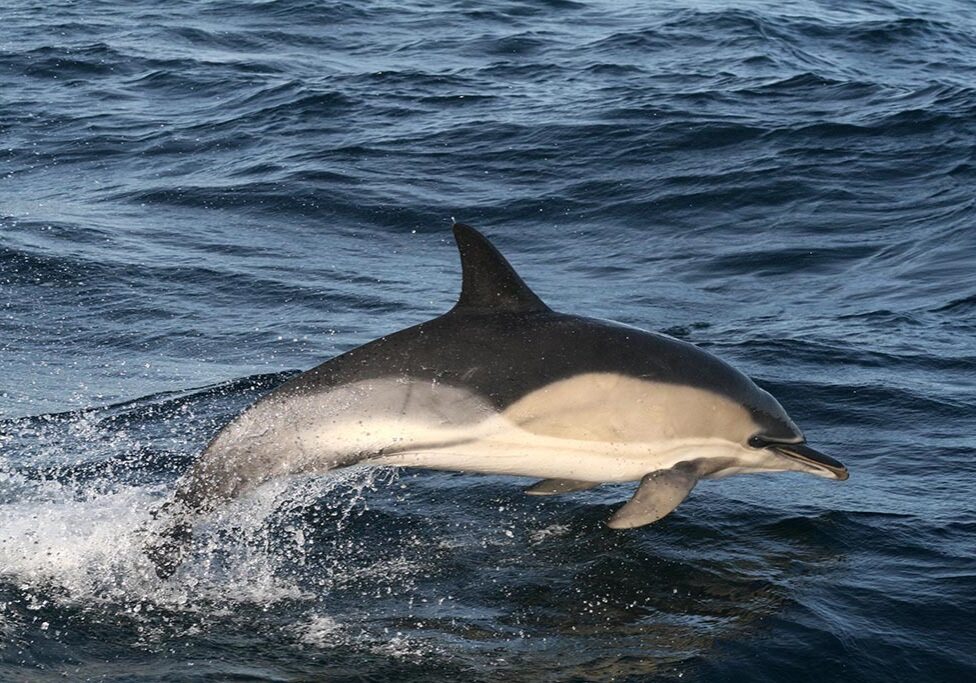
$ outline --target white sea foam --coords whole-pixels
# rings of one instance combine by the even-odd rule
[[[0,575],[29,594],[45,595],[45,599],[89,607],[99,604],[131,604],[137,612],[142,605],[183,610],[206,609],[210,611],[243,603],[266,605],[283,600],[305,598],[301,589],[280,569],[283,562],[301,565],[305,558],[306,531],[297,525],[285,526],[286,537],[276,536],[277,546],[286,545],[286,552],[271,552],[267,520],[279,510],[306,504],[338,488],[340,514],[333,519],[342,527],[363,501],[363,491],[372,486],[381,474],[374,469],[360,468],[341,471],[313,481],[275,481],[199,524],[193,546],[184,567],[166,582],[159,579],[142,549],[154,526],[150,512],[170,494],[167,486],[142,486],[103,482],[65,482],[29,479],[8,469],[0,469]]]
[[[347,636],[343,625],[331,616],[314,614],[310,617],[307,622],[296,625],[296,635],[301,643],[317,647],[324,647],[336,645],[344,641]]]
[[[550,539],[562,537],[566,535],[570,529],[569,525],[563,524],[553,524],[543,528],[531,531],[529,534],[529,540],[534,545],[540,544]]]

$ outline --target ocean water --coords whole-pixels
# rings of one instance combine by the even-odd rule
[[[7,0],[0,13],[0,681],[976,681],[976,167],[976,8],[964,0],[613,2],[562,0],[406,2]],[[633,487],[618,484],[550,500],[525,497],[520,478],[352,468],[326,477],[276,482],[209,519],[186,565],[169,582],[158,580],[140,551],[149,515],[215,431],[261,393],[336,354],[449,309],[459,289],[459,267],[449,228],[452,216],[485,230],[543,298],[558,310],[613,319],[690,340],[741,368],[777,396],[814,444],[848,464],[852,478],[841,484],[798,474],[756,475],[703,483],[673,515],[647,528],[615,533],[602,524]]]

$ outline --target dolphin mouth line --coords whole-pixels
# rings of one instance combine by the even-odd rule
[[[839,461],[802,443],[772,443],[766,446],[790,458],[828,471],[834,475],[837,480],[843,481],[849,479],[849,472],[845,465]]]
[[[834,458],[812,448],[801,440],[794,442],[775,440],[766,438],[761,435],[755,435],[749,441],[749,445],[755,448],[767,448],[793,460],[827,471],[834,475],[837,480],[843,481],[849,479],[849,473],[845,465]]]

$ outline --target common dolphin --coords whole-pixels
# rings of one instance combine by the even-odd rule
[[[163,527],[146,549],[162,578],[177,568],[197,517],[277,476],[320,473],[359,463],[541,477],[526,493],[544,495],[584,490],[606,482],[640,481],[635,495],[606,522],[613,529],[639,527],[659,520],[682,503],[699,479],[757,472],[800,471],[840,480],[849,478],[844,464],[813,449],[776,399],[727,363],[688,342],[622,324],[554,312],[523,281],[508,262],[481,233],[463,223],[452,226],[461,257],[462,291],[454,308],[439,317],[360,346],[287,381],[257,401],[219,431],[178,484],[174,497],[157,511]]]

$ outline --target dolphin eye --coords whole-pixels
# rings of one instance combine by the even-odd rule
[[[756,434],[749,438],[748,442],[748,446],[759,449],[769,446],[771,442],[760,434]]]

